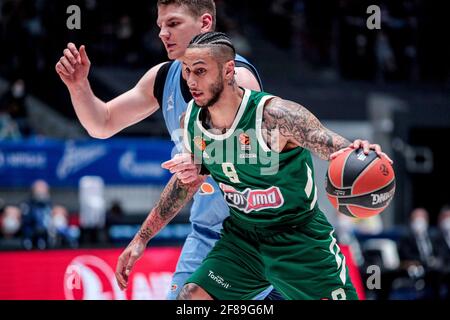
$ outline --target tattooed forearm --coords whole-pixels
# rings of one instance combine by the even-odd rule
[[[195,193],[203,182],[204,178],[200,178],[194,182],[189,184],[183,184],[174,175],[164,189],[158,202],[145,221],[138,233],[138,236],[143,240],[147,242],[163,228],[192,198]]]
[[[270,139],[273,141],[275,137],[281,140],[285,140],[310,150],[316,154],[321,158],[328,161],[331,154],[351,144],[348,140],[324,127],[316,117],[304,107],[296,103],[278,98],[274,98],[268,102],[264,109],[263,120],[263,128],[268,131]]]
[[[191,288],[192,284],[185,284],[179,293],[176,299],[179,300],[192,300],[192,296],[190,288]]]

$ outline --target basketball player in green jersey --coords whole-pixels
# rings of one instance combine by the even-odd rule
[[[188,280],[179,295],[178,299],[250,299],[271,284],[287,299],[358,299],[350,279],[345,260],[334,237],[334,230],[318,207],[312,160],[308,149],[327,161],[351,145],[349,141],[325,128],[310,112],[299,104],[264,93],[238,87],[234,79],[234,48],[228,37],[221,33],[212,32],[194,37],[183,58],[183,73],[194,99],[190,102],[184,120],[186,148],[219,185],[230,210],[230,217],[225,220],[221,237],[200,267]],[[188,183],[181,183],[179,179],[186,181],[184,168],[190,166],[178,157],[166,163],[165,167],[176,173],[166,187],[157,205],[122,255],[128,257],[128,264],[115,273],[119,283],[124,282],[129,271],[142,253],[140,249],[190,200],[204,178],[200,175]],[[362,147],[367,154],[373,148],[381,156],[381,147],[365,141],[357,140],[350,146],[357,148]]]

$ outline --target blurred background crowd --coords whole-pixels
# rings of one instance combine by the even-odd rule
[[[364,221],[348,218],[332,210],[323,196],[321,205],[327,207],[341,243],[349,245],[362,276],[366,281],[368,265],[380,265],[382,276],[381,289],[366,292],[369,299],[405,299],[450,298],[450,194],[448,184],[450,173],[446,160],[444,139],[450,136],[450,43],[446,38],[450,30],[446,17],[450,3],[419,0],[384,1],[346,0],[268,0],[253,1],[217,0],[218,30],[226,32],[232,37],[238,52],[246,57],[258,68],[266,90],[302,103],[327,125],[350,139],[361,135],[381,144],[394,161],[397,180],[396,197],[389,209],[380,216]],[[115,2],[96,0],[71,1],[39,0],[0,0],[0,250],[37,250],[73,248],[117,247],[129,242],[164,184],[147,185],[128,183],[109,183],[93,172],[67,184],[52,182],[44,165],[42,175],[7,177],[8,156],[23,144],[39,147],[49,141],[85,141],[90,139],[78,122],[67,91],[53,69],[67,43],[85,44],[92,64],[90,79],[94,91],[101,99],[108,100],[129,89],[152,66],[167,59],[156,27],[156,1]],[[169,137],[162,115],[159,113],[117,135],[122,139],[160,139],[170,148]],[[181,244],[189,229],[187,207],[174,222],[161,243]],[[375,3],[381,7],[381,30],[370,30],[366,27],[367,7]],[[66,8],[73,4],[79,5],[82,13],[80,30],[68,30]]]

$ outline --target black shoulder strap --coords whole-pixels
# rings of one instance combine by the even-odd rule
[[[180,74],[180,86],[183,97],[186,103],[187,103],[192,100],[192,96],[189,90],[187,83],[183,77],[181,73]]]
[[[169,70],[173,62],[168,62],[161,66],[157,73],[154,84],[153,93],[154,96],[157,100],[160,107],[162,107],[162,103],[164,90],[165,83],[167,76]]]

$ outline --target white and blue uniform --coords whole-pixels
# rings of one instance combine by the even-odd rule
[[[201,190],[194,195],[194,199],[190,214],[190,221],[192,225],[192,232],[187,236],[173,277],[171,287],[167,299],[171,300],[175,299],[188,278],[199,266],[220,237],[220,233],[224,219],[229,216],[229,209],[216,183],[212,178],[208,177],[205,183],[209,185],[205,192]],[[175,145],[172,156],[183,151],[183,133],[180,127],[180,120],[187,108],[188,102],[192,99],[182,76],[182,63],[177,60],[160,67],[165,71],[158,73],[155,83],[155,97],[157,97],[161,107],[167,128]],[[256,70],[244,57],[237,55],[235,60],[237,67],[243,66],[251,70],[259,82],[262,90],[262,85]],[[270,287],[255,299],[263,298],[273,289]],[[165,79],[160,75],[165,73]]]

